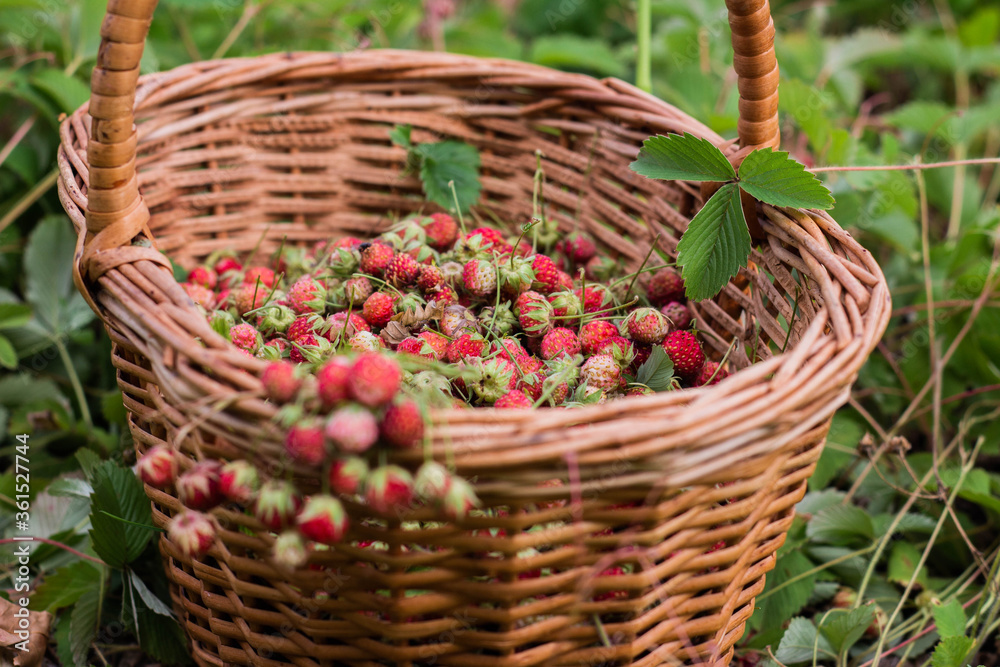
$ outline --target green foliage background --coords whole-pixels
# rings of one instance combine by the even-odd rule
[[[898,659],[941,667],[996,660],[1000,470],[1000,302],[996,271],[1000,171],[994,164],[923,171],[832,172],[822,175],[838,201],[833,214],[879,258],[893,289],[895,316],[882,346],[862,373],[849,405],[836,416],[826,449],[738,653],[747,664],[773,657],[777,662],[867,665]],[[163,620],[171,612],[148,518],[129,471],[131,446],[104,331],[72,286],[69,269],[75,240],[54,191],[59,116],[85,102],[104,8],[103,0],[0,0],[0,363],[6,372],[0,380],[0,537],[13,536],[15,434],[29,433],[34,531],[103,562],[103,566],[51,545],[39,545],[31,559],[41,586],[31,605],[56,612],[57,657],[63,664],[124,661],[135,644],[165,664],[184,662],[177,626]],[[834,3],[775,0],[784,149],[809,166],[901,164],[996,156],[1000,148],[1000,6],[973,0],[840,0]],[[522,59],[558,68],[634,80],[637,60],[634,4],[609,0],[457,1],[455,16],[429,27],[422,3],[411,0],[213,0],[161,0],[143,62],[143,72],[163,71],[189,61],[288,50],[344,50],[390,46]],[[737,101],[723,0],[652,0],[652,91],[728,137],[736,133]],[[880,637],[864,633],[874,618],[883,624]]]

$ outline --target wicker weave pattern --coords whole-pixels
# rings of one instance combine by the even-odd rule
[[[759,208],[765,242],[719,299],[694,307],[705,342],[717,359],[731,347],[730,363],[741,371],[714,387],[617,401],[581,409],[536,411],[446,410],[433,414],[433,455],[474,480],[490,514],[444,525],[425,507],[389,519],[352,504],[349,542],[311,557],[312,569],[293,574],[276,569],[266,558],[271,542],[254,519],[230,507],[214,511],[224,531],[208,559],[186,560],[164,536],[160,542],[176,602],[200,664],[305,665],[654,665],[684,662],[728,663],[821,450],[831,415],[847,398],[850,384],[887,324],[890,300],[881,272],[868,253],[824,213]],[[261,399],[260,362],[242,355],[212,331],[175,281],[158,251],[128,242],[139,232],[183,266],[191,267],[219,247],[269,254],[281,242],[304,244],[345,234],[374,235],[389,221],[386,213],[425,209],[418,181],[401,175],[406,154],[387,139],[394,124],[411,123],[416,141],[455,138],[477,145],[483,155],[483,202],[476,215],[517,224],[529,217],[536,148],[544,155],[546,213],[568,230],[579,224],[636,269],[652,243],[672,257],[680,233],[703,199],[696,185],[645,180],[627,169],[641,141],[651,133],[691,132],[723,146],[723,139],[674,108],[617,80],[600,81],[519,63],[410,52],[375,51],[349,54],[288,54],[200,63],[142,78],[134,95],[137,133],[120,123],[124,102],[99,102],[100,122],[79,109],[62,126],[60,195],[81,236],[79,283],[93,299],[114,343],[113,359],[138,450],[168,442],[192,458],[252,458],[275,475],[285,474],[279,435],[269,423],[275,408]],[[751,64],[738,62],[743,97],[769,103],[772,24],[764,2],[732,2],[735,43]],[[132,145],[140,199],[128,200],[128,168],[106,182],[97,162],[112,153],[129,165]],[[745,114],[744,143],[777,145],[777,123]],[[148,488],[159,526],[181,508],[174,496]],[[155,3],[119,3],[110,8],[140,23]],[[289,470],[306,493],[318,488],[316,470]],[[104,218],[94,205],[113,196],[126,208]],[[758,38],[746,37],[740,12],[758,22]],[[421,456],[400,454],[397,461],[414,466]],[[560,486],[545,485],[555,477],[574,481]],[[620,565],[628,574],[601,576]],[[118,36],[140,43],[137,32]]]

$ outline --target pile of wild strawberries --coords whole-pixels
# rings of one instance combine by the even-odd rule
[[[248,461],[200,462],[178,476],[178,457],[168,447],[153,447],[137,464],[144,482],[163,490],[173,486],[187,510],[174,519],[169,532],[174,542],[188,554],[203,554],[215,540],[215,527],[205,511],[223,502],[239,503],[275,535],[274,560],[291,567],[303,563],[312,544],[331,545],[343,538],[349,522],[338,496],[352,496],[383,515],[418,502],[438,504],[450,518],[460,518],[479,504],[469,483],[430,461],[414,476],[399,466],[378,463],[380,451],[422,446],[426,413],[432,408],[483,406],[510,410],[547,406],[566,408],[653,392],[636,379],[650,376],[639,371],[659,345],[673,364],[672,388],[715,384],[729,373],[706,356],[694,332],[681,276],[670,266],[650,266],[622,278],[616,262],[600,253],[590,236],[574,231],[545,247],[529,224],[515,237],[486,226],[466,231],[447,213],[409,217],[373,241],[347,237],[309,249],[283,248],[267,261],[242,263],[230,254],[218,254],[190,272],[183,290],[205,310],[210,325],[244,353],[271,361],[261,376],[267,399],[280,407],[279,419],[286,428],[285,453],[291,462],[325,470],[325,492],[303,499],[290,481],[268,480]]]

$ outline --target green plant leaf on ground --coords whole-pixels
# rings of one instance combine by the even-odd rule
[[[775,659],[780,663],[787,665],[813,661],[816,656],[820,659],[837,657],[829,642],[822,634],[818,634],[817,630],[813,623],[807,619],[801,617],[797,617],[792,619],[779,644],[778,649],[775,653]]]
[[[805,575],[815,567],[814,563],[798,549],[790,550],[780,550],[774,569],[766,578],[765,595],[757,604],[759,611],[755,614],[754,627],[765,628],[780,627],[797,613],[807,604],[816,582],[816,573]]]
[[[874,534],[871,518],[865,510],[853,505],[838,505],[827,507],[812,517],[807,526],[807,535],[810,539],[823,543],[839,545],[852,542],[858,539],[871,540]]]
[[[76,238],[68,219],[60,214],[45,218],[32,232],[25,250],[24,258],[26,278],[26,297],[33,307],[35,316],[39,322],[53,336],[63,335],[84,326],[93,320],[94,313],[76,289],[72,279],[72,268],[75,252]]]
[[[697,301],[714,297],[747,261],[751,250],[751,240],[743,214],[738,187],[734,184],[725,184],[715,193],[692,220],[677,246],[677,263],[683,268],[682,273],[688,298]]]
[[[18,364],[18,355],[10,341],[10,340],[2,335],[0,335],[0,365],[9,369],[15,369]]]
[[[417,145],[413,150],[420,157],[421,163],[419,173],[424,189],[425,194],[429,200],[449,210],[455,207],[456,197],[459,211],[467,211],[478,201],[481,190],[481,184],[479,176],[480,158],[478,150],[473,146],[459,142],[446,141],[442,142]],[[454,194],[451,186],[454,182]]]
[[[38,611],[54,611],[60,608],[75,604],[83,595],[93,590],[95,581],[99,579],[98,566],[86,560],[80,560],[46,575],[44,580],[30,597],[30,609]]]
[[[93,469],[93,480],[94,492],[92,496],[91,519],[92,527],[90,533],[95,551],[108,565],[120,569],[139,556],[156,530],[152,523],[152,515],[149,502],[138,479],[132,471],[121,467],[110,461],[105,461]]]
[[[846,653],[859,640],[875,618],[875,609],[872,603],[852,610],[840,609],[833,609],[822,622],[819,629],[821,633],[829,642],[834,652],[839,655]]]
[[[100,610],[104,592],[99,588],[94,588],[79,597],[72,609],[68,620],[69,626],[68,636],[69,644],[66,651],[60,650],[60,655],[66,664],[77,665],[86,665],[91,643],[96,635],[100,621]],[[66,663],[65,656],[70,656],[70,661]]]
[[[686,132],[683,136],[675,134],[652,136],[645,140],[636,160],[630,164],[630,169],[645,177],[664,180],[708,181],[718,182],[733,180],[738,176],[732,165],[718,148],[706,139],[700,139]]]
[[[921,554],[919,549],[908,541],[899,541],[894,543],[889,557],[887,579],[897,584],[906,585],[913,578],[922,587],[926,587],[928,574],[926,566],[922,566],[918,572],[915,566],[920,562]]]
[[[574,35],[563,34],[541,37],[534,41],[528,59],[533,62],[544,66],[568,68],[579,71],[583,70],[605,76],[624,76],[625,68],[612,50],[601,40],[590,39]]]
[[[88,100],[90,96],[90,91],[87,85],[78,78],[71,76],[56,68],[44,68],[33,76],[31,81],[34,86],[54,100],[58,105],[61,111],[69,113],[75,110]]]
[[[160,615],[172,618],[174,617],[171,609],[152,592],[142,580],[134,571],[128,570],[128,579],[135,592],[150,611]]]
[[[739,169],[740,187],[749,194],[760,201],[780,207],[797,208],[831,209],[835,203],[830,192],[814,174],[806,171],[804,165],[791,158],[787,152],[774,151],[770,148],[752,151],[744,160]]]
[[[966,616],[963,608],[959,600],[954,598],[946,603],[938,603],[933,605],[931,609],[938,635],[943,639],[964,636],[966,631]]]
[[[636,382],[645,385],[654,391],[659,392],[668,390],[671,386],[674,376],[674,364],[661,346],[655,346],[649,357],[639,368],[636,375]]]

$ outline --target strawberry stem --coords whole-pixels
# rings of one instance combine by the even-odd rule
[[[454,181],[454,180],[449,181],[449,186],[452,192],[455,203],[455,208],[459,219],[459,223],[463,236],[467,233],[461,208],[459,204],[456,187]]]
[[[660,236],[659,232],[650,244],[650,248],[639,269],[633,276],[628,288],[625,293],[625,297],[627,298],[631,291],[638,277],[646,263],[648,262],[655,248],[657,242]]]

